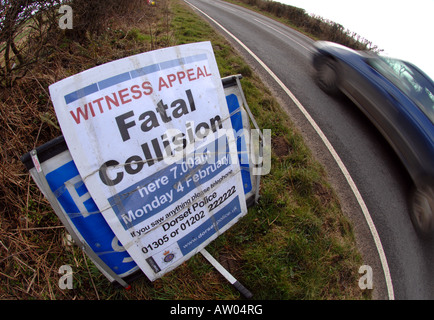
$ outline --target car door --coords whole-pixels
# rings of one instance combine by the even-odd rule
[[[405,164],[406,165],[413,161],[411,158],[412,151],[409,151],[414,143],[418,143],[417,134],[416,130],[412,126],[411,116],[406,108],[408,104],[408,99],[402,91],[395,85],[401,80],[388,70],[388,66],[384,64],[376,58],[365,58],[363,64],[359,64],[355,66],[348,66],[342,69],[345,79],[345,83],[342,87],[345,94],[351,98],[368,117],[395,150]]]

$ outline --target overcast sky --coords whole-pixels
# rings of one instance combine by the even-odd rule
[[[367,39],[384,51],[385,54],[412,62],[426,72],[434,80],[434,39],[433,35],[434,27],[434,0],[368,0],[360,1],[336,0],[279,0],[279,2],[305,9],[307,13],[312,13],[340,24]]]

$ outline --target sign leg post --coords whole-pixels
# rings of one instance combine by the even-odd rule
[[[252,298],[253,294],[238,281],[213,257],[204,249],[203,248],[200,252],[219,272],[246,298],[248,299]]]

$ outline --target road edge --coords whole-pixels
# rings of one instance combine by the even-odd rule
[[[380,261],[385,280],[388,300],[395,300],[393,285],[390,271],[385,253],[377,230],[367,207],[355,183],[343,162],[328,139],[304,107],[295,96],[263,61],[258,57],[241,41],[214,19],[188,1],[182,0],[192,8],[200,13],[226,34],[231,39],[237,43],[268,75],[287,96],[299,110],[315,132],[339,169],[357,202],[358,205],[363,214],[376,248]],[[318,155],[318,149],[313,148],[311,143],[309,146],[316,156]],[[327,162],[323,157],[316,157],[323,165]],[[270,88],[273,93],[277,93],[275,88]],[[335,190],[341,198],[342,192]],[[329,166],[326,166],[326,172],[330,172]],[[332,182],[333,187],[336,184]],[[242,57],[246,57],[244,53]],[[266,87],[270,87],[268,83]],[[289,110],[284,111],[289,112]]]

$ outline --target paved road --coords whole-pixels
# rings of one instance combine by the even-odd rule
[[[393,286],[388,285],[384,273],[385,268],[380,262],[377,248],[358,204],[328,151],[299,110],[272,78],[264,70],[240,45],[229,38],[251,64],[276,95],[304,136],[314,153],[326,167],[331,179],[341,198],[344,210],[351,218],[356,226],[357,238],[364,256],[364,263],[372,266],[374,273],[374,298],[381,299],[434,299],[434,241],[421,241],[415,234],[408,215],[407,197],[411,183],[404,169],[391,149],[379,133],[350,101],[344,98],[331,98],[318,89],[312,79],[313,70],[310,62],[313,41],[305,36],[283,25],[265,17],[242,8],[222,1],[189,0],[187,1],[211,17],[236,37],[269,67],[272,71],[297,98],[319,126],[333,146],[351,175],[368,209],[380,238],[387,260],[387,264]]]

